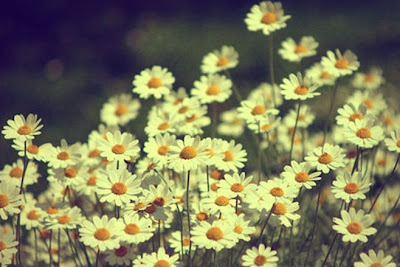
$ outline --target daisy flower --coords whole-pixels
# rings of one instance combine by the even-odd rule
[[[227,192],[225,192],[229,194],[225,194],[221,192],[217,191],[218,192],[210,191],[208,194],[208,196],[201,199],[201,204],[205,209],[209,210],[211,214],[217,214],[221,213],[224,215],[231,214],[235,212],[235,201],[236,200],[232,199],[232,195]]]
[[[165,135],[158,134],[154,137],[150,137],[148,141],[144,144],[144,152],[146,152],[148,157],[152,159],[157,162],[160,166],[165,166],[167,163],[168,153],[171,149],[170,147],[176,144],[176,136],[168,133],[164,134]]]
[[[75,229],[79,226],[80,226],[84,218],[81,213],[81,209],[75,206],[71,208],[69,206],[58,211],[56,215],[46,217],[44,221],[45,228],[50,230],[63,229]]]
[[[48,170],[49,176],[46,178],[51,182],[56,179],[57,181],[58,182],[65,186],[73,185],[74,186],[80,183],[82,179],[86,179],[89,175],[89,168],[88,166],[84,166],[81,164],[76,164],[78,165],[69,166],[65,168],[51,169]]]
[[[255,227],[250,225],[252,223],[249,221],[244,219],[245,214],[243,213],[239,215],[234,214],[228,220],[232,222],[233,232],[235,237],[239,240],[243,240],[247,242],[251,240],[250,235],[254,234],[256,230],[256,228]]]
[[[244,119],[249,123],[255,123],[266,117],[269,114],[277,115],[280,112],[277,109],[268,107],[265,102],[263,98],[259,98],[255,100],[249,100],[241,101],[241,106],[237,108],[238,113],[238,117]]]
[[[152,137],[158,134],[173,133],[175,133],[177,125],[181,122],[177,115],[171,113],[165,114],[161,112],[156,113],[156,112],[152,113],[150,112],[148,119],[147,125],[144,130],[146,134],[150,137]]]
[[[250,13],[247,14],[247,18],[245,19],[245,23],[246,23],[249,31],[255,31],[262,30],[263,34],[268,35],[272,32],[286,27],[286,21],[292,16],[284,15],[284,11],[283,11],[281,2],[276,2],[274,3],[270,1],[264,1],[258,5],[254,5],[251,9]]]
[[[0,171],[0,181],[9,183],[15,185],[16,187],[20,187],[23,174],[24,164],[22,159],[19,159],[11,165],[5,165],[3,169],[3,170]],[[34,184],[38,181],[38,177],[41,175],[38,172],[38,166],[34,162],[30,161],[27,166],[25,173],[23,186]]]
[[[138,111],[140,107],[140,102],[136,99],[132,99],[132,96],[129,94],[122,94],[115,96],[111,97],[103,106],[100,112],[100,120],[107,125],[117,125],[124,126],[130,121],[136,118],[138,114]]]
[[[1,182],[0,185],[0,216],[2,220],[7,220],[9,214],[11,216],[15,214],[19,214],[21,210],[19,208],[22,204],[22,195],[19,194],[20,189],[12,184],[5,182]]]
[[[354,208],[350,208],[349,213],[345,210],[341,210],[341,218],[334,218],[333,221],[335,224],[333,227],[334,230],[343,235],[343,242],[350,242],[354,243],[359,240],[365,243],[368,241],[367,236],[375,234],[378,231],[374,228],[370,227],[373,223],[372,215],[368,214],[365,214],[363,210],[360,210],[356,212]]]
[[[184,99],[189,97],[184,87],[180,87],[175,91],[176,90],[171,90],[170,94],[166,95],[163,101],[170,105],[176,105],[182,102],[183,100]]]
[[[93,216],[93,222],[86,220],[82,222],[82,226],[79,230],[80,236],[79,240],[85,244],[85,245],[101,251],[116,249],[120,247],[119,241],[120,237],[115,230],[117,226],[117,218],[112,218],[109,220],[107,215],[105,215],[100,218],[99,216]]]
[[[282,105],[283,101],[282,97],[280,93],[280,88],[276,85],[272,86],[271,84],[263,82],[253,90],[250,92],[247,99],[251,101],[255,101],[260,98],[261,98],[268,103],[267,106],[272,106],[273,104],[273,96],[275,96],[275,101],[276,107],[278,107]]]
[[[208,104],[213,102],[217,102],[221,103],[228,99],[232,93],[231,86],[232,88],[232,83],[226,76],[217,74],[208,74],[210,75],[200,77],[200,81],[194,81],[194,87],[191,91],[192,96],[199,99],[200,103],[204,104]]]
[[[207,144],[198,137],[193,138],[188,135],[186,135],[183,140],[177,140],[177,144],[174,146],[170,146],[171,150],[169,156],[168,155],[169,168],[173,169],[177,172],[196,170],[200,166],[204,164],[208,157],[207,153],[204,151],[207,147]]]
[[[43,219],[46,215],[46,214],[43,210],[36,206],[35,205],[36,201],[28,201],[23,204],[24,206],[21,212],[20,219],[21,217],[21,225],[25,226],[26,230],[30,230],[34,228],[41,228],[43,225]]]
[[[125,214],[123,218],[120,218],[117,225],[115,230],[117,235],[120,236],[120,240],[130,244],[138,244],[146,241],[150,239],[153,235],[155,230],[152,226],[152,220],[148,218],[142,217],[140,218],[138,213],[132,215],[130,214]]]
[[[42,161],[44,157],[44,151],[42,148],[44,145],[39,146],[33,143],[34,142],[30,139],[26,141],[26,157],[31,160],[34,159],[38,161]],[[15,139],[13,144],[12,146],[17,152],[18,150],[18,156],[23,157],[24,157],[25,153],[25,141],[20,141],[22,140]]]
[[[234,197],[240,197],[242,198],[251,191],[253,191],[257,188],[256,184],[251,183],[253,176],[248,176],[246,179],[246,174],[243,172],[239,174],[235,172],[233,175],[226,174],[224,175],[224,179],[220,181],[219,185],[219,192],[224,193],[228,195],[232,195]]]
[[[284,203],[292,202],[293,199],[297,197],[298,193],[298,187],[293,185],[292,183],[282,179],[278,178],[274,178],[269,180],[265,182],[265,181],[260,182],[260,185],[259,190],[264,191],[264,195],[270,195],[274,198],[274,202],[286,202]]]
[[[307,77],[303,77],[301,73],[297,73],[297,75],[293,74],[289,74],[289,79],[284,77],[283,82],[280,86],[282,88],[281,93],[286,100],[304,100],[315,97],[320,95],[320,93],[316,91],[320,85],[313,82]]]
[[[391,138],[387,138],[383,141],[385,141],[385,145],[387,146],[388,150],[393,152],[400,153],[400,134],[398,130],[391,132]]]
[[[281,120],[281,118],[277,116],[272,114],[268,114],[263,118],[255,123],[251,123],[247,125],[249,129],[255,132],[256,133],[269,133],[273,130],[277,128],[280,124]]]
[[[76,144],[69,145],[65,139],[62,139],[59,147],[54,147],[49,143],[43,145],[43,149],[45,150],[44,157],[44,161],[48,162],[48,166],[54,168],[65,168],[69,166],[74,165],[79,163],[81,158],[81,148],[79,143],[74,143]]]
[[[222,160],[224,156],[223,156],[220,144],[223,142],[222,139],[212,138],[208,138],[210,137],[203,139],[203,141],[207,144],[207,148],[204,151],[208,154],[208,158],[205,163],[208,166],[212,166],[216,164]]]
[[[385,257],[384,252],[380,249],[377,254],[374,250],[370,249],[368,252],[368,256],[366,253],[362,253],[361,252],[360,257],[362,261],[356,262],[354,262],[354,267],[396,267],[396,263],[392,262],[393,257],[389,255]]]
[[[138,140],[134,139],[133,135],[125,132],[121,134],[120,131],[116,131],[113,133],[110,132],[106,133],[106,139],[100,139],[98,148],[101,152],[100,156],[107,158],[108,161],[121,161],[126,160],[130,161],[132,158],[134,159],[138,157],[140,149],[138,145]]]
[[[296,43],[293,38],[288,37],[285,41],[282,42],[282,48],[279,49],[278,52],[282,57],[282,58],[287,60],[291,62],[300,62],[303,58],[307,57],[311,57],[317,53],[316,49],[319,45],[312,36],[303,36],[299,42],[300,43]]]
[[[336,76],[344,76],[350,74],[358,69],[360,64],[355,54],[349,50],[346,50],[344,54],[343,54],[336,48],[335,53],[331,51],[327,51],[327,57],[322,57],[321,62],[324,68],[331,72]]]
[[[0,260],[1,264],[5,266],[9,264],[11,264],[11,262],[14,256],[17,252],[17,250],[16,246],[18,245],[18,241],[16,241],[16,239],[15,235],[11,232],[5,233],[2,231],[0,231]]]
[[[302,105],[301,108],[297,121],[297,127],[302,128],[307,128],[308,126],[314,122],[315,116],[310,106],[306,105]],[[283,122],[289,127],[294,127],[296,123],[297,114],[297,110],[295,109],[290,109],[288,114],[284,117]]]
[[[193,244],[194,243],[199,248],[213,249],[217,252],[225,248],[232,248],[237,242],[232,228],[230,224],[221,220],[216,220],[211,224],[206,221],[202,221],[191,230]]]
[[[20,114],[21,115],[15,115],[13,120],[8,120],[7,122],[8,126],[4,126],[2,133],[5,139],[15,139],[23,141],[36,138],[34,137],[42,133],[39,130],[44,126],[43,125],[39,125],[42,119],[38,119],[36,114],[29,114],[27,118]]]
[[[263,215],[267,214],[272,208],[272,207],[274,203],[274,198],[269,194],[266,195],[264,190],[259,186],[258,186],[256,190],[249,193],[248,197],[244,198],[243,201],[243,205],[244,205],[249,208],[249,209],[254,210]]]
[[[148,99],[150,96],[154,96],[157,100],[164,96],[169,94],[175,79],[172,75],[167,68],[163,68],[159,66],[154,66],[150,69],[146,69],[140,72],[140,75],[135,75],[134,79],[132,83],[134,87],[132,92],[139,94],[140,98]]]
[[[135,199],[137,195],[141,192],[140,181],[136,179],[137,175],[131,174],[127,169],[121,169],[119,170],[108,170],[107,172],[99,173],[98,178],[96,184],[97,187],[96,192],[99,196],[101,202],[108,202],[120,206],[131,201]]]
[[[187,236],[183,235],[183,240],[181,244],[181,232],[179,231],[174,231],[176,232],[172,232],[168,242],[171,248],[175,250],[173,251],[176,253],[180,253],[181,251],[181,246],[183,243],[183,253],[186,254],[189,250],[190,242],[190,238],[187,234]],[[196,245],[192,244],[192,249],[196,247],[194,246]]]
[[[371,148],[374,146],[378,145],[380,141],[384,140],[384,135],[382,127],[375,124],[374,120],[370,119],[365,119],[363,120],[355,120],[354,122],[350,122],[345,126],[344,130],[344,134],[347,140],[354,144],[358,145],[359,147],[366,148]]]
[[[367,110],[366,106],[362,104],[357,106],[357,108],[354,104],[350,103],[349,104],[345,104],[343,107],[338,109],[338,111],[339,115],[336,116],[336,120],[338,125],[346,125],[350,122],[355,122],[355,120],[362,120],[366,115]]]
[[[177,134],[180,135],[199,135],[203,134],[203,132],[202,128],[206,127],[206,126],[210,125],[211,121],[211,120],[207,114],[207,106],[203,105],[194,110],[192,110],[192,114],[191,115],[184,118],[183,117],[181,121],[177,126]]]
[[[136,259],[136,254],[134,249],[131,245],[123,243],[121,243],[119,247],[119,248],[112,250],[108,250],[103,252],[105,256],[105,261],[109,264],[113,266],[121,266],[121,265],[125,266],[129,266],[132,260]]]
[[[337,78],[337,76],[332,72],[323,67],[321,63],[315,63],[314,65],[309,68],[305,71],[306,76],[310,79],[315,83],[319,84],[320,86],[327,85],[334,85]]]
[[[219,123],[217,127],[217,131],[220,135],[224,135],[228,136],[237,137],[241,136],[244,131],[245,120],[242,119],[238,117],[238,113],[236,109],[231,109],[233,110],[228,110],[221,113],[220,118],[221,122]]]
[[[356,106],[362,104],[364,104],[367,108],[367,114],[375,115],[377,116],[385,110],[387,109],[387,104],[385,100],[381,94],[374,91],[361,91],[357,90],[359,91],[355,91],[353,95],[347,99],[347,103],[352,103]]]
[[[258,248],[256,247],[252,247],[251,249],[247,249],[245,253],[242,257],[243,262],[242,264],[243,266],[256,267],[273,267],[277,266],[278,257],[277,256],[277,252],[269,247],[265,247],[265,245],[264,244],[260,244]]]
[[[223,142],[222,147],[222,153],[225,157],[215,166],[219,169],[225,171],[232,171],[237,172],[239,167],[240,168],[244,167],[244,162],[247,162],[247,157],[246,159],[247,154],[246,150],[242,149],[242,145],[240,144],[235,144],[235,140],[231,140],[228,144],[228,142]]]
[[[318,171],[321,171],[326,174],[331,170],[334,170],[341,167],[345,167],[344,161],[345,155],[342,148],[341,149],[338,145],[334,146],[330,144],[326,144],[322,147],[316,147],[313,151],[309,152],[305,159],[312,167],[316,167]]]
[[[272,207],[272,209],[270,223],[274,226],[284,225],[286,227],[291,227],[292,225],[291,221],[295,221],[299,219],[300,219],[300,215],[293,213],[299,210],[299,203],[297,202],[293,202],[289,203],[285,202],[275,202]]]
[[[373,67],[366,73],[357,72],[354,77],[352,81],[352,84],[355,88],[360,89],[373,90],[379,88],[385,80],[382,75],[382,69],[374,67]]]
[[[220,50],[215,50],[209,53],[203,58],[201,68],[202,73],[215,73],[236,67],[238,63],[238,59],[239,55],[232,46],[228,46],[224,45]]]
[[[301,162],[300,164],[295,161],[292,161],[290,166],[285,166],[284,168],[284,172],[280,173],[282,178],[290,183],[299,187],[305,187],[306,189],[310,189],[314,186],[316,185],[315,181],[321,180],[321,172],[314,172],[310,174],[311,166],[308,162]]]
[[[157,252],[154,252],[150,254],[144,253],[141,258],[139,255],[139,258],[133,261],[133,266],[142,267],[162,267],[166,266],[171,267],[175,267],[179,266],[179,261],[178,263],[179,255],[180,254],[174,254],[173,256],[169,256],[165,251],[164,247],[160,247]]]
[[[347,171],[345,171],[343,176],[337,176],[335,181],[333,181],[333,186],[331,187],[332,191],[337,199],[341,199],[348,203],[352,200],[361,199],[365,199],[366,195],[365,194],[369,191],[371,184],[361,177],[363,175],[359,172],[354,172],[353,176]]]

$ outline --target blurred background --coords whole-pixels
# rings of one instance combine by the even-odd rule
[[[66,138],[69,143],[78,141],[85,142],[90,131],[99,125],[99,111],[106,100],[116,93],[131,92],[133,76],[144,69],[156,65],[167,67],[176,77],[174,88],[183,86],[189,91],[194,81],[200,77],[200,62],[205,54],[224,45],[233,45],[240,54],[240,64],[232,72],[233,79],[244,95],[262,81],[268,81],[268,39],[260,32],[248,32],[244,20],[252,5],[260,3],[255,1],[204,0],[200,2],[183,0],[127,1],[79,1],[53,0],[39,3],[35,1],[6,1],[0,10],[0,122],[1,128],[16,114],[36,113],[42,120],[44,127],[37,143],[50,142],[58,146],[61,138]],[[304,35],[311,35],[319,42],[318,55],[306,61],[306,66],[318,61],[327,51],[337,48],[342,50],[349,49],[358,55],[361,64],[360,71],[366,71],[371,66],[378,66],[384,70],[384,76],[390,85],[384,94],[396,94],[400,80],[400,0],[366,1],[283,1],[284,12],[292,16],[286,28],[273,34],[275,50],[280,47],[280,42],[289,36],[297,40]],[[0,168],[15,161],[18,154],[11,149],[11,141],[0,137]],[[285,62],[275,54],[276,79],[278,83],[291,72],[297,71],[298,66]],[[146,113],[131,123],[140,138],[144,138],[143,129]],[[222,105],[220,109],[229,108]]]

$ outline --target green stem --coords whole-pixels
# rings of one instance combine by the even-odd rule
[[[190,215],[190,210],[189,195],[190,177],[190,169],[187,173],[187,180],[186,197],[186,201],[187,215],[187,219],[189,234],[189,238],[191,241],[191,232]],[[188,266],[190,267],[191,265],[191,250],[192,242],[190,242],[189,245],[188,262]]]
[[[275,82],[274,67],[274,63],[273,58],[274,54],[273,49],[273,37],[272,33],[270,33],[269,38],[269,68],[270,80],[272,87],[272,97],[274,108],[276,107],[276,103],[275,88]]]
[[[292,135],[290,151],[289,156],[289,164],[290,164],[292,159],[292,155],[294,144],[295,136],[297,128],[299,116],[300,114],[301,103],[299,99],[297,112],[296,119],[293,131],[293,135]]]

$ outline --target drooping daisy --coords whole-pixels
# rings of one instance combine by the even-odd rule
[[[320,93],[316,91],[320,85],[311,81],[308,77],[303,77],[301,73],[297,73],[297,75],[293,74],[289,74],[289,79],[284,77],[283,82],[280,86],[282,88],[281,93],[286,100],[305,100],[320,95]]]
[[[264,118],[269,114],[277,115],[280,112],[277,109],[267,106],[263,98],[259,98],[255,100],[245,100],[240,102],[241,106],[237,108],[238,113],[238,117],[243,119],[247,121],[247,123],[255,123],[260,120]]]
[[[358,145],[359,147],[366,148],[370,148],[377,145],[384,139],[384,135],[383,130],[380,125],[376,125],[373,119],[365,119],[361,120],[356,120],[353,122],[349,122],[346,126],[345,124],[344,134],[347,140],[354,144]]]
[[[105,255],[105,261],[109,264],[113,266],[126,266],[130,265],[131,261],[135,259],[136,257],[135,249],[130,245],[123,242],[121,242],[120,247],[113,250],[108,250],[103,252]]]
[[[245,214],[243,213],[239,215],[233,214],[229,219],[229,220],[232,224],[234,236],[239,240],[243,240],[247,242],[251,240],[250,236],[254,233],[255,233],[256,229],[254,226],[251,226],[251,222],[249,220],[245,220]]]
[[[0,261],[2,265],[6,266],[11,263],[12,260],[14,256],[17,252],[17,250],[16,246],[18,245],[18,241],[16,241],[16,235],[11,232],[5,233],[1,231],[0,232]]]
[[[219,103],[223,102],[229,98],[232,92],[231,87],[232,87],[232,83],[228,78],[223,75],[214,74],[210,74],[207,76],[201,76],[199,81],[194,81],[194,88],[192,88],[191,93],[192,96],[199,99],[202,104],[208,104],[214,102],[219,102]]]
[[[354,104],[350,103],[349,104],[345,104],[343,107],[338,109],[338,111],[339,115],[336,116],[336,120],[338,125],[346,125],[350,122],[355,122],[355,120],[362,120],[366,115],[367,110],[365,105],[361,104],[356,107]]]
[[[373,90],[379,88],[381,85],[385,80],[382,75],[382,69],[375,67],[373,67],[366,73],[357,72],[354,77],[352,81],[352,84],[355,88],[360,89]]]
[[[259,190],[263,191],[265,196],[266,195],[270,195],[274,198],[274,202],[281,202],[288,203],[292,202],[293,199],[297,197],[298,193],[298,187],[293,185],[293,183],[287,181],[279,178],[273,178],[275,179],[270,179],[267,181],[261,181],[260,183]]]
[[[389,255],[385,257],[384,252],[380,249],[377,254],[374,250],[370,249],[368,252],[368,256],[366,253],[362,253],[361,252],[360,257],[362,261],[356,262],[354,262],[354,267],[396,267],[396,263],[392,262],[393,256]]]
[[[217,128],[217,132],[221,135],[225,135],[235,137],[241,136],[244,131],[245,120],[238,117],[238,113],[236,109],[231,109],[233,110],[228,110],[221,113],[220,117],[221,121],[222,122],[218,124]]]
[[[116,249],[120,247],[119,241],[120,237],[115,231],[117,224],[117,218],[112,218],[109,220],[107,215],[105,215],[100,218],[99,216],[93,216],[93,222],[86,220],[82,222],[82,226],[79,230],[80,236],[79,240],[85,244],[85,245],[101,251]]]
[[[283,202],[275,202],[272,207],[271,216],[269,223],[270,223],[274,226],[284,225],[286,227],[291,227],[292,225],[291,221],[292,222],[297,220],[300,219],[300,215],[293,213],[299,210],[299,203],[297,202],[291,202],[287,203]]]
[[[26,120],[23,115],[19,114],[20,115],[15,115],[13,120],[8,120],[7,123],[8,125],[4,126],[2,133],[5,139],[17,139],[23,141],[36,138],[34,137],[42,133],[39,130],[44,126],[43,125],[39,125],[42,119],[38,119],[36,114],[29,114]]]
[[[178,260],[179,258],[179,254],[174,254],[173,256],[169,256],[165,251],[164,247],[160,247],[157,252],[154,252],[150,254],[145,253],[140,257],[133,261],[133,266],[142,267],[172,267],[176,267],[180,264]]]
[[[400,153],[400,132],[397,130],[391,132],[391,138],[387,138],[384,140],[387,147],[389,151],[394,151],[392,152]]]
[[[61,139],[61,146],[57,147],[53,147],[50,143],[45,144],[43,149],[45,150],[45,155],[44,159],[48,164],[49,167],[58,168],[65,168],[72,165],[78,164],[81,158],[81,152],[80,143],[75,143],[69,146],[65,139]]]
[[[191,233],[192,235],[192,242],[200,248],[213,249],[217,251],[217,252],[225,248],[232,248],[236,243],[236,239],[233,233],[233,229],[229,223],[222,220],[216,220],[211,224],[206,221],[202,221],[192,229]]]
[[[188,135],[186,135],[183,140],[177,140],[177,144],[175,146],[171,146],[171,150],[168,158],[169,164],[169,168],[173,169],[178,172],[185,171],[196,170],[200,166],[204,164],[208,157],[207,153],[204,151],[207,147],[207,144],[198,137],[193,138]]]
[[[327,85],[334,85],[337,78],[337,76],[333,73],[325,68],[319,63],[315,63],[314,65],[309,68],[305,71],[306,76],[310,79],[315,83],[322,85],[320,86]]]
[[[101,202],[108,202],[120,206],[131,201],[135,199],[137,194],[141,192],[139,179],[136,179],[137,176],[132,174],[126,169],[121,169],[117,170],[109,170],[106,172],[100,172],[96,184],[97,187],[96,192],[99,196]]]
[[[116,131],[113,133],[110,132],[106,133],[107,140],[103,139],[99,139],[99,146],[98,148],[101,152],[100,156],[107,158],[108,161],[121,161],[126,160],[130,161],[133,157],[134,159],[138,156],[140,149],[138,145],[138,140],[134,139],[133,135],[125,132],[121,134],[120,131]]]
[[[310,163],[312,167],[316,167],[318,171],[322,171],[323,173],[327,173],[331,170],[334,170],[340,167],[345,167],[344,161],[345,155],[342,148],[336,145],[336,146],[327,143],[322,147],[316,147],[313,151],[309,152],[305,158],[306,161]]]
[[[316,185],[315,181],[321,180],[321,172],[314,172],[310,174],[311,166],[308,162],[301,162],[300,164],[295,161],[292,161],[290,166],[285,166],[284,168],[284,172],[281,173],[281,175],[284,179],[290,183],[299,187],[305,187],[306,189],[310,189],[314,186]]]
[[[244,162],[247,162],[247,157],[246,159],[247,154],[246,150],[242,149],[243,148],[241,144],[235,144],[235,140],[231,140],[228,144],[228,142],[223,142],[222,147],[222,153],[225,157],[218,163],[216,167],[224,171],[232,171],[237,172],[239,167],[240,168],[244,167]]]
[[[171,73],[169,72],[167,68],[163,68],[159,66],[154,66],[150,69],[146,69],[140,72],[140,75],[135,75],[134,79],[132,83],[134,87],[132,92],[139,94],[140,98],[148,99],[150,96],[154,96],[157,100],[169,93],[173,83],[174,83],[175,79]]]
[[[140,107],[140,102],[136,99],[132,99],[132,96],[129,94],[121,94],[112,97],[104,104],[100,112],[100,120],[107,125],[117,125],[124,126],[130,121],[136,118]]]
[[[357,57],[354,53],[347,49],[344,54],[341,53],[340,50],[336,49],[335,53],[331,51],[327,51],[327,56],[321,58],[321,63],[326,69],[332,73],[337,76],[344,76],[350,74],[358,69],[360,64]]]
[[[365,194],[370,190],[371,183],[367,182],[367,179],[363,179],[361,172],[356,172],[352,175],[347,171],[345,171],[343,176],[339,175],[337,176],[335,181],[333,181],[332,191],[335,195],[335,197],[339,199],[343,199],[347,204],[352,200],[359,199],[363,199],[367,198]]]
[[[26,141],[26,156],[29,160],[34,159],[38,161],[42,161],[44,156],[44,154],[43,156],[44,151],[42,148],[44,145],[39,146],[33,143],[34,142],[30,139]],[[20,141],[22,140],[15,139],[13,144],[12,146],[17,152],[18,150],[18,154],[20,157],[24,157],[25,152],[25,141]]]
[[[219,72],[223,70],[230,69],[236,67],[238,63],[238,59],[239,55],[232,46],[228,46],[224,45],[220,50],[215,50],[209,53],[203,58],[201,68],[202,73],[215,73]]]
[[[120,218],[115,230],[121,241],[124,241],[130,244],[138,244],[144,242],[148,240],[152,237],[155,230],[152,226],[152,220],[148,218],[143,217],[139,217],[138,213],[131,216],[131,214],[127,214],[122,218]]]
[[[316,49],[319,45],[312,36],[303,36],[299,42],[300,43],[296,43],[293,38],[289,37],[284,41],[282,43],[282,48],[279,49],[278,52],[282,57],[282,58],[287,60],[291,62],[300,62],[303,58],[312,56],[316,54],[317,53]]]
[[[20,189],[14,185],[3,181],[3,182],[0,183],[0,216],[2,220],[7,220],[9,214],[11,216],[15,214],[19,214],[21,210],[19,209],[20,205],[22,205],[22,195],[19,194]]]
[[[263,1],[258,5],[254,5],[251,9],[250,13],[248,13],[245,22],[248,26],[248,30],[252,31],[256,31],[261,30],[263,34],[268,35],[272,32],[286,27],[286,21],[292,16],[288,15],[284,15],[281,2]]]
[[[235,172],[233,175],[225,174],[223,180],[221,180],[218,186],[219,188],[219,192],[228,194],[233,196],[234,197],[242,197],[242,198],[251,191],[257,190],[256,189],[256,184],[252,184],[251,181],[253,177],[254,176],[250,176],[246,177],[246,175],[244,172],[240,173],[241,174]]]
[[[167,162],[167,155],[170,150],[172,149],[169,147],[176,144],[176,137],[175,135],[171,135],[167,133],[163,135],[159,134],[154,137],[150,137],[148,141],[144,145],[144,152],[146,152],[148,157],[154,159],[160,167],[165,166]]]
[[[247,249],[245,253],[242,257],[243,262],[242,264],[243,266],[256,267],[273,267],[277,266],[278,259],[277,254],[277,252],[269,247],[265,247],[265,245],[264,244],[260,244],[258,248],[256,247],[252,247],[251,249]]]
[[[5,165],[3,169],[0,172],[0,181],[9,183],[14,185],[20,188],[21,180],[23,176],[24,168],[24,164],[22,159],[19,159],[11,165]],[[27,166],[25,173],[23,186],[34,184],[37,182],[40,175],[38,172],[38,167],[36,163],[30,161]]]

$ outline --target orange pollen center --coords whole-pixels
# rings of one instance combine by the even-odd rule
[[[261,126],[261,130],[266,131],[270,130],[272,126],[272,124],[265,124]]]
[[[23,135],[27,135],[31,133],[32,133],[32,128],[30,126],[26,125],[19,127],[18,131],[17,129],[18,134]]]
[[[120,116],[121,116],[127,113],[128,111],[128,110],[127,106],[123,104],[119,104],[116,108],[115,113],[115,115]]]
[[[207,213],[203,212],[199,212],[198,214],[197,212],[196,219],[199,221],[203,221],[208,219],[209,217]]]
[[[304,53],[308,51],[308,49],[304,46],[300,44],[298,45],[297,45],[295,49],[295,53]]]
[[[178,200],[177,204],[182,204],[184,199],[183,198],[182,196],[174,196],[174,199]]]
[[[9,200],[7,196],[3,194],[0,194],[0,208],[4,208],[5,207],[9,204]]]
[[[51,206],[47,208],[46,211],[48,214],[57,214],[58,213],[58,209],[55,207],[54,207]]]
[[[178,111],[178,113],[182,114],[187,112],[189,109],[189,107],[188,106],[185,106],[181,107]]]
[[[156,77],[152,77],[148,82],[148,84],[147,84],[149,88],[157,88],[161,86],[162,84],[162,80]]]
[[[170,263],[168,261],[164,260],[161,260],[157,261],[154,265],[154,267],[170,267]]]
[[[23,170],[22,169],[18,167],[15,167],[10,171],[9,176],[15,178],[21,178],[23,174]]]
[[[182,240],[183,246],[189,246],[190,244],[190,239],[189,238],[185,238]]]
[[[219,189],[218,184],[220,183],[216,182],[211,185],[211,190],[215,192]]]
[[[233,153],[232,152],[228,150],[228,151],[223,152],[223,153],[225,156],[223,160],[226,161],[233,161],[234,157]]]
[[[96,176],[92,176],[88,179],[87,184],[89,186],[95,186],[97,181],[97,177]]]
[[[181,151],[179,156],[183,159],[188,160],[196,157],[198,153],[196,148],[192,146],[185,146]]]
[[[162,122],[164,123],[159,124],[157,128],[159,130],[165,130],[169,128],[170,126],[171,125],[167,122]]]
[[[365,82],[372,82],[374,80],[374,76],[371,74],[366,74],[364,78]]]
[[[335,67],[339,69],[344,69],[348,68],[348,61],[346,59],[340,58],[338,59],[337,60],[335,64]]]
[[[243,229],[240,225],[235,225],[234,230],[235,233],[240,234],[242,233]]]
[[[151,214],[155,212],[156,210],[156,206],[154,204],[150,203],[146,208],[145,211],[146,213]]]
[[[263,266],[267,261],[266,257],[262,255],[257,255],[259,256],[256,256],[254,260],[254,264],[258,266]]]
[[[165,198],[161,197],[156,197],[153,202],[154,205],[160,206],[164,206],[166,201],[165,202]]]
[[[383,119],[383,123],[386,125],[390,125],[393,124],[393,120],[392,117],[386,117]]]
[[[218,180],[222,178],[222,172],[216,169],[212,171],[210,175],[210,177],[216,180]]]
[[[275,13],[271,12],[266,12],[265,14],[264,12],[263,18],[262,16],[261,22],[265,24],[271,24],[277,21],[277,17]]]
[[[232,190],[230,191],[237,192],[241,192],[243,191],[245,187],[244,188],[243,184],[239,183],[236,183],[232,184],[230,188]]]
[[[351,183],[347,183],[344,189],[345,192],[349,194],[353,194],[358,192],[359,191],[359,187],[356,183],[350,182]]]
[[[136,211],[137,211],[145,207],[145,203],[144,202],[140,202],[134,206],[133,210]]]
[[[370,109],[373,108],[374,104],[371,100],[368,99],[363,102],[367,107],[368,108]]]
[[[217,241],[222,239],[224,235],[222,231],[219,227],[213,227],[209,229],[206,234],[206,237],[211,240]]]
[[[382,267],[384,266],[380,263],[376,262],[374,263],[373,263],[369,266],[372,267]]]
[[[275,187],[270,190],[270,194],[275,197],[280,197],[284,195],[284,190],[281,188],[279,187]]]
[[[265,113],[266,112],[266,108],[264,106],[260,105],[257,105],[252,109],[251,114],[254,115],[261,115]]]
[[[126,147],[124,145],[120,144],[117,144],[112,147],[112,152],[115,154],[122,154],[126,151]]]
[[[282,203],[275,203],[272,209],[272,213],[276,215],[283,215],[285,214],[287,210],[285,205]]]
[[[228,64],[230,60],[227,58],[223,56],[219,58],[217,62],[217,66],[220,67],[222,67]]]
[[[209,95],[216,95],[220,92],[220,88],[218,86],[214,85],[211,85],[207,88],[206,93]]]
[[[120,248],[119,248],[115,250],[114,249],[114,254],[118,257],[123,257],[128,253],[128,249],[124,246],[120,246]]]
[[[69,167],[65,169],[64,172],[64,176],[68,178],[74,178],[77,176],[77,172],[76,169],[72,168],[73,167]]]
[[[146,171],[149,172],[153,170],[156,166],[156,163],[152,163],[147,167]]]
[[[325,71],[323,71],[322,73],[321,71],[320,78],[323,79],[330,79],[331,78],[331,74]]]
[[[197,114],[193,114],[192,116],[188,117],[184,120],[186,120],[186,122],[191,122],[195,121],[198,117]]]
[[[60,224],[64,224],[62,225],[69,223],[71,219],[70,216],[66,215],[63,215],[58,218],[58,223]]]
[[[136,224],[133,223],[126,225],[124,229],[124,232],[130,235],[134,235],[139,233],[140,231],[140,227]]]
[[[296,174],[295,178],[296,182],[303,183],[308,181],[309,177],[307,173],[305,172],[300,172]]]
[[[386,167],[386,163],[387,163],[385,159],[382,159],[377,162],[378,166],[384,167],[385,165]]]
[[[202,152],[206,152],[211,158],[214,154],[214,151],[212,149],[208,148],[206,149]]]
[[[350,222],[352,223],[348,224],[347,229],[349,232],[349,233],[354,234],[359,234],[362,230],[362,226],[357,222]]]
[[[27,147],[27,152],[29,152],[31,154],[37,154],[39,153],[39,149],[38,146],[37,146],[33,144],[29,145]]]
[[[356,119],[362,120],[363,118],[362,114],[358,113],[356,113],[352,114],[349,118],[349,121],[355,122]]]
[[[307,87],[303,85],[300,85],[296,87],[294,91],[296,95],[297,94],[300,95],[304,95],[308,93],[308,89]]]
[[[58,152],[57,159],[62,160],[68,160],[69,158],[70,157],[68,152],[64,151],[63,151],[59,153]]]
[[[98,240],[103,241],[108,240],[110,237],[110,232],[105,228],[99,228],[99,230],[98,228],[94,234],[94,237]]]
[[[95,158],[99,156],[101,152],[99,151],[101,150],[95,149],[93,150],[92,150],[88,153],[88,157],[91,158]]]
[[[27,218],[30,220],[37,220],[41,217],[40,214],[37,214],[36,210],[32,210],[27,214]]]
[[[112,193],[116,194],[117,195],[122,195],[126,193],[127,189],[126,185],[123,183],[118,182],[118,183],[113,184],[112,188],[111,189]]]
[[[363,127],[365,128],[360,128],[356,133],[357,137],[364,139],[372,137],[371,136],[371,131],[367,128]]]
[[[329,154],[325,152],[326,153],[324,153],[318,158],[318,162],[322,164],[328,164],[332,162],[333,160],[332,156]]]
[[[164,146],[160,146],[157,151],[159,155],[165,156],[170,150],[171,149],[167,146],[163,145]]]
[[[396,143],[396,146],[399,147],[400,147],[400,141],[399,139]]]
[[[4,251],[2,250],[6,249],[7,246],[6,243],[5,243],[2,241],[0,241],[0,251]]]
[[[218,196],[215,200],[215,204],[219,206],[225,206],[229,205],[229,199],[227,197],[223,196]]]

